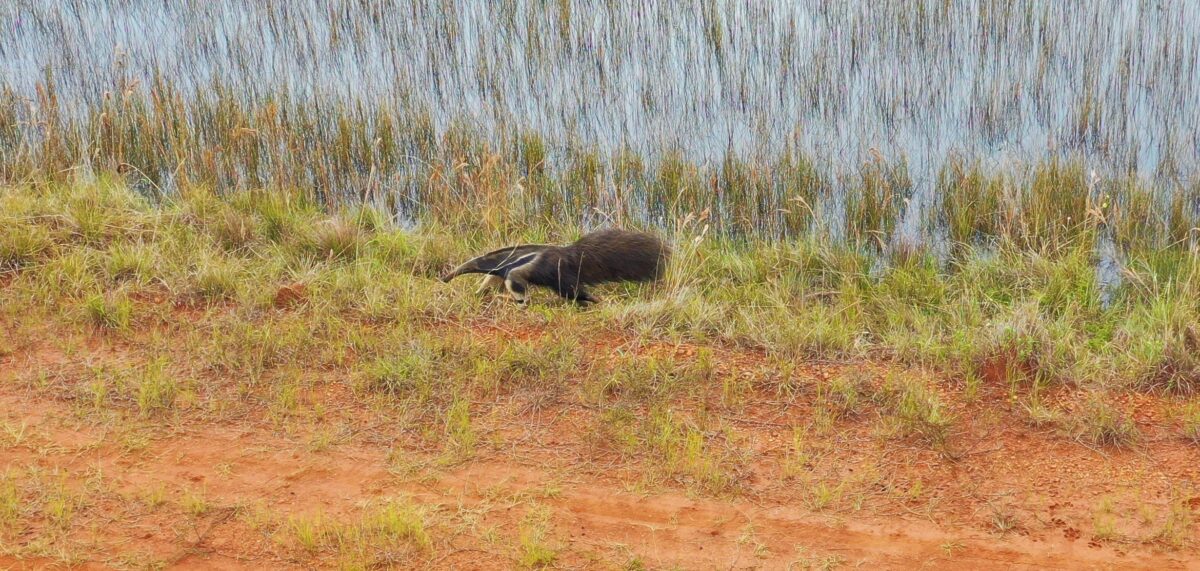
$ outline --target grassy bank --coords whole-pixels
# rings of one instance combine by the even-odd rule
[[[983,377],[1010,384],[1022,394],[1046,385],[1075,384],[1107,389],[1158,390],[1190,394],[1200,387],[1197,320],[1200,279],[1196,255],[1182,249],[1142,250],[1127,255],[1125,278],[1103,307],[1091,239],[1062,239],[1052,248],[1030,249],[1007,241],[983,251],[962,243],[956,261],[947,266],[917,254],[880,269],[863,250],[811,240],[763,241],[716,238],[698,221],[681,224],[672,237],[678,254],[664,284],[639,288],[620,286],[602,292],[610,302],[584,313],[544,296],[534,308],[524,312],[472,294],[468,284],[443,285],[432,278],[442,269],[484,248],[520,241],[566,241],[575,238],[574,228],[546,225],[519,230],[472,219],[445,225],[430,223],[409,231],[396,229],[372,209],[347,210],[328,216],[303,195],[258,191],[217,195],[200,187],[154,202],[135,193],[117,178],[97,180],[10,186],[3,191],[0,251],[6,312],[19,321],[68,318],[109,330],[141,329],[154,321],[135,300],[162,296],[200,308],[221,306],[258,319],[285,320],[263,340],[281,352],[336,364],[347,351],[366,356],[382,350],[383,340],[346,331],[348,319],[385,323],[394,342],[428,320],[468,321],[479,315],[500,311],[508,319],[557,327],[631,332],[656,338],[709,342],[759,349],[782,365],[803,358],[882,358],[949,371],[972,383]],[[304,291],[303,319],[317,325],[291,330],[299,316],[266,314],[279,288],[291,284]],[[260,325],[234,334],[264,334]]]

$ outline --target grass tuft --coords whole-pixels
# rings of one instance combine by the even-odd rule
[[[1182,434],[1185,439],[1194,444],[1200,445],[1200,404],[1192,403],[1183,408],[1181,417],[1182,423]]]
[[[538,569],[550,566],[555,562],[558,556],[558,551],[548,543],[551,530],[550,512],[545,506],[533,506],[521,521],[519,537],[519,564],[523,567],[531,569]]]
[[[13,221],[0,218],[0,272],[18,270],[36,262],[51,251],[53,244],[50,233],[46,228],[32,225],[19,221]]]
[[[1176,318],[1172,321],[1165,338],[1157,339],[1157,343],[1147,343],[1145,347],[1150,355],[1147,359],[1149,363],[1139,378],[1139,385],[1152,390],[1158,390],[1181,395],[1193,395],[1200,391],[1200,329],[1194,324],[1182,325]]]
[[[914,436],[926,441],[936,449],[945,450],[953,420],[938,394],[916,379],[901,379],[893,377],[889,379],[881,390],[880,396],[896,427],[902,436]]]
[[[342,261],[351,261],[357,258],[362,251],[367,240],[367,236],[361,227],[353,223],[337,218],[332,218],[316,226],[303,240],[303,249],[310,255],[319,260]]]
[[[368,515],[363,522],[363,526],[368,533],[386,540],[390,543],[402,541],[410,542],[424,550],[429,550],[432,546],[432,542],[427,526],[425,514],[411,503],[399,501],[392,501],[387,503],[381,508]]]
[[[141,282],[153,276],[153,261],[150,252],[144,247],[136,245],[129,245],[119,244],[110,249],[105,264],[105,269],[110,280],[114,282],[132,281]]]
[[[113,330],[120,330],[125,329],[130,325],[133,308],[132,302],[122,293],[106,295],[96,294],[87,298],[84,303],[84,311],[91,324],[99,328]]]
[[[469,401],[457,397],[450,406],[445,415],[445,425],[447,453],[453,458],[459,459],[471,457],[474,453],[477,436],[472,425]]]
[[[256,242],[259,233],[258,222],[254,217],[231,208],[225,208],[217,217],[210,226],[210,230],[219,245],[225,250],[231,252],[243,252],[247,250]]]
[[[21,491],[17,485],[16,478],[10,471],[0,474],[0,538],[7,532],[15,530],[22,518],[22,508],[24,503]]]
[[[224,262],[217,261],[206,264],[195,273],[194,290],[196,296],[205,301],[212,302],[227,300],[235,297],[238,292],[239,276],[235,268]]]
[[[415,346],[402,355],[381,358],[373,362],[367,369],[364,380],[359,386],[363,389],[387,394],[391,396],[414,398],[422,402],[430,398],[433,388],[435,358],[422,346]]]
[[[1099,394],[1092,394],[1085,402],[1081,410],[1073,417],[1077,423],[1078,436],[1084,440],[1100,446],[1126,447],[1131,445],[1139,439],[1140,433],[1133,421]]]
[[[818,386],[817,398],[820,409],[830,415],[830,420],[838,420],[850,417],[858,413],[869,389],[870,377],[867,372],[856,369],[838,375],[832,378],[828,382]]]
[[[178,383],[168,375],[165,361],[160,359],[147,365],[142,369],[140,380],[137,387],[136,403],[140,412],[144,415],[150,415],[169,410],[173,408],[179,395]]]

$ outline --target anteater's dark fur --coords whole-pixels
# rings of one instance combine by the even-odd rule
[[[646,233],[610,229],[590,233],[572,244],[564,246],[542,245],[528,245],[512,246],[493,251],[471,260],[441,277],[446,282],[462,274],[479,273],[496,277],[485,279],[484,286],[501,277],[510,294],[519,301],[525,301],[527,286],[533,285],[551,288],[564,298],[581,303],[591,303],[597,300],[587,292],[585,286],[613,281],[650,281],[660,278],[665,271],[670,252],[666,244],[656,236]]]

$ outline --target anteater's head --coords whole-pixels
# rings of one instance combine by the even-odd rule
[[[441,281],[448,282],[461,275],[472,273],[484,273],[496,275],[502,275],[507,271],[515,267],[528,263],[539,253],[552,246],[532,244],[526,245],[512,246],[493,251],[471,259],[454,269],[440,276]]]

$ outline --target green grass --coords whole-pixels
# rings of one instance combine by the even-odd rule
[[[355,259],[361,251],[365,241],[364,230],[352,223],[337,218],[333,218],[321,223],[304,235],[301,239],[302,248],[309,255],[316,259],[347,261]]]
[[[89,321],[98,328],[119,330],[127,328],[131,322],[133,307],[132,303],[126,296],[119,294],[106,296],[99,294],[94,294],[86,299],[84,303],[84,310]]]
[[[542,506],[532,506],[520,524],[518,562],[523,568],[534,569],[544,568],[553,564],[558,556],[558,550],[550,544],[550,534],[552,530],[549,510]]]
[[[865,372],[857,370],[851,370],[835,377],[818,387],[818,400],[824,412],[830,416],[831,420],[837,420],[857,414],[861,410],[860,406],[867,397],[868,385],[870,378]]]
[[[295,516],[289,519],[286,529],[297,546],[306,551],[315,552],[319,550],[325,542],[327,533],[326,529],[327,525],[322,514],[318,513],[313,515]]]
[[[196,270],[194,290],[196,296],[202,300],[212,302],[225,300],[235,297],[238,291],[239,278],[235,270],[230,264],[222,262],[215,262],[204,266]]]
[[[152,254],[143,247],[137,244],[130,245],[120,244],[110,248],[105,264],[105,269],[110,281],[115,283],[128,282],[141,282],[153,275],[154,271],[152,267]]]
[[[399,230],[369,207],[326,214],[303,195],[264,190],[218,195],[200,185],[156,204],[143,199],[116,179],[6,187],[2,196],[10,217],[45,242],[40,246],[6,245],[7,251],[28,251],[21,264],[10,264],[0,299],[7,311],[31,321],[79,313],[95,331],[139,335],[178,320],[172,312],[191,311],[181,358],[200,363],[183,374],[152,367],[127,379],[89,378],[76,392],[96,410],[129,399],[146,418],[206,400],[204,384],[183,379],[213,374],[235,379],[240,396],[265,393],[283,417],[310,414],[298,399],[301,386],[278,380],[290,370],[341,371],[357,397],[441,424],[429,437],[443,442],[447,461],[470,457],[485,440],[478,423],[493,401],[521,393],[532,408],[577,394],[585,403],[614,410],[595,430],[599,440],[631,457],[660,457],[666,477],[711,490],[728,489],[727,468],[739,464],[712,420],[667,414],[683,400],[695,402],[715,394],[719,407],[742,408],[759,389],[745,377],[716,369],[710,345],[760,350],[765,357],[761,373],[780,399],[813,394],[825,427],[878,406],[893,430],[943,449],[955,423],[935,389],[896,380],[876,390],[866,372],[851,368],[811,386],[798,375],[796,365],[811,359],[888,359],[962,378],[974,397],[999,388],[1028,406],[1031,424],[1073,428],[1084,442],[1128,442],[1129,429],[1099,406],[1076,412],[1042,409],[1036,396],[1046,387],[1069,385],[1114,394],[1131,390],[1193,394],[1197,376],[1194,299],[1200,294],[1200,266],[1195,255],[1165,251],[1130,255],[1126,280],[1108,307],[1100,307],[1091,250],[1078,230],[1054,225],[1056,249],[1040,251],[1013,237],[986,249],[964,245],[948,267],[917,255],[873,271],[870,252],[809,237],[779,241],[713,236],[695,219],[671,234],[676,259],[660,285],[604,287],[605,303],[583,312],[546,294],[524,311],[493,297],[474,295],[469,284],[443,284],[431,278],[477,251],[508,242],[568,240],[578,232],[549,222],[517,232],[451,230],[471,227],[465,220],[444,227],[432,219],[419,230]],[[625,346],[601,360],[591,353],[590,338],[608,332],[706,347],[689,359]],[[535,335],[493,343],[465,334],[483,314],[500,326],[496,336],[531,330]],[[304,288],[304,304],[275,304],[276,291],[299,282]],[[675,189],[688,170],[680,164],[659,182]],[[1079,176],[1072,171],[1043,175],[1060,182]]]
[[[478,437],[472,425],[469,401],[457,397],[451,404],[445,414],[446,453],[456,459],[467,458],[473,456]]]
[[[422,510],[407,502],[394,501],[388,503],[368,515],[364,522],[364,528],[370,533],[390,542],[408,541],[423,549],[429,549],[431,545],[431,537],[427,528],[426,517]]]
[[[166,369],[166,363],[161,359],[145,366],[141,372],[139,381],[137,385],[135,401],[140,412],[144,415],[149,415],[163,412],[172,409],[180,395],[179,384]]]
[[[409,560],[410,556],[428,554],[433,546],[426,510],[408,501],[400,499],[391,499],[364,509],[357,520],[344,523],[319,520],[304,530],[304,539],[299,542],[308,551],[328,550],[336,556],[336,567],[342,569],[368,569],[397,566]]]
[[[39,260],[53,245],[50,232],[46,228],[26,223],[22,221],[0,219],[4,226],[0,231],[0,271],[7,271],[18,270]]]
[[[368,367],[362,387],[369,390],[383,392],[389,395],[412,397],[422,401],[427,400],[432,394],[436,362],[436,355],[432,355],[423,346],[416,346],[401,354],[382,358],[374,362]]]
[[[1056,226],[1049,241],[1066,246],[1042,253],[1017,240],[1000,242],[989,249],[964,247],[948,268],[918,256],[873,273],[869,255],[855,247],[809,238],[781,241],[725,239],[690,221],[672,236],[677,259],[659,286],[613,288],[613,301],[584,314],[564,310],[548,294],[520,319],[534,323],[543,307],[557,327],[609,328],[664,338],[760,347],[782,364],[798,358],[883,356],[990,380],[989,368],[999,370],[1016,391],[1037,383],[1095,382],[1114,389],[1131,388],[1190,394],[1198,383],[1194,300],[1200,292],[1200,265],[1194,255],[1165,252],[1130,254],[1126,281],[1107,308],[1101,307],[1090,246],[1073,229]],[[305,282],[309,309],[255,326],[233,320],[214,328],[213,336],[228,340],[213,361],[256,377],[274,364],[307,350],[307,345],[344,330],[340,315],[397,323],[475,315],[491,300],[468,295],[468,288],[431,281],[439,271],[477,251],[507,242],[568,240],[576,233],[549,223],[500,236],[499,230],[450,232],[433,221],[415,233],[392,228],[372,210],[328,217],[303,197],[268,190],[221,196],[197,186],[155,207],[117,182],[107,180],[7,188],[3,198],[22,231],[5,234],[4,252],[12,282],[5,297],[48,307],[77,303],[88,322],[100,329],[123,330],[134,325],[136,295],[168,295],[249,308],[269,306],[278,287]],[[554,387],[572,384],[579,352],[574,335],[508,345],[498,354],[469,356],[492,387]],[[590,374],[578,379],[593,398],[660,398],[713,375],[686,371],[658,357],[621,355],[607,364],[611,373],[597,385]],[[417,339],[369,359],[363,386],[382,392],[427,395],[430,363],[469,357]],[[854,408],[852,390],[836,383],[820,389],[835,414]],[[93,212],[107,222],[67,222],[55,212]],[[297,330],[287,316],[303,321],[329,318],[325,325]],[[731,379],[723,379],[730,404],[744,391]],[[335,360],[341,350],[312,352]],[[1044,174],[1053,182],[1078,174]],[[23,236],[39,235],[33,248]]]
[[[0,477],[0,538],[12,531],[21,520],[24,502],[21,491],[18,487],[16,478],[7,471]]]
[[[186,513],[192,517],[197,518],[201,517],[208,513],[212,507],[202,490],[198,491],[189,489],[182,492],[180,500],[180,505]]]

